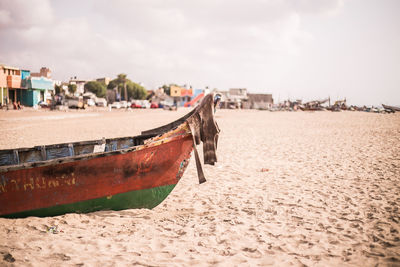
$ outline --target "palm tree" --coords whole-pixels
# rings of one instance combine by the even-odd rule
[[[125,74],[119,74],[118,76],[118,80],[122,82],[123,82],[124,90],[124,100],[127,101],[128,101],[126,82],[127,75]]]

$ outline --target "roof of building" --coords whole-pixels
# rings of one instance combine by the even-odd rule
[[[248,97],[250,101],[259,102],[271,102],[273,101],[272,94],[248,94]]]
[[[52,90],[54,90],[53,80],[43,77],[33,77],[31,76],[26,78],[22,81],[22,85],[24,88],[33,89]]]
[[[232,95],[246,95],[247,91],[247,89],[245,88],[230,88],[229,90],[229,94]]]
[[[19,68],[5,65],[6,64],[1,64],[0,62],[0,67],[4,68],[4,69],[19,70]]]

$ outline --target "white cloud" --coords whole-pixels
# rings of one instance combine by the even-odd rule
[[[15,28],[19,29],[24,28],[28,28],[40,25],[51,24],[53,20],[53,15],[51,7],[49,0],[31,0],[27,1],[19,0],[6,0],[0,2],[0,17],[4,17],[0,21],[0,28]]]
[[[5,27],[11,23],[12,22],[11,15],[9,10],[1,10],[0,8],[0,27]]]
[[[181,75],[187,75],[191,72],[206,71],[213,65],[213,69],[223,70],[230,67],[236,60],[240,60],[246,65],[248,61],[267,60],[270,53],[295,53],[298,46],[310,38],[308,34],[300,30],[300,17],[289,1],[251,1],[244,3],[240,1],[206,1],[191,3],[176,1],[154,1],[150,2],[117,0],[110,5],[110,1],[93,1],[86,8],[91,10],[81,10],[88,16],[77,16],[73,7],[65,12],[57,9],[57,1],[52,8],[49,1],[15,1],[0,5],[0,12],[12,15],[3,17],[3,28],[0,32],[16,41],[13,45],[7,44],[5,51],[9,52],[8,60],[15,64],[19,62],[36,67],[51,63],[57,69],[53,72],[65,78],[72,72],[81,72],[77,75],[90,76],[102,75],[96,72],[99,68],[105,74],[112,74],[115,70],[136,73],[145,78],[152,67],[159,71],[158,76],[163,77],[163,73],[169,73],[166,78],[175,79]],[[78,7],[72,0],[68,6]],[[19,49],[19,53],[14,52]]]
[[[318,14],[324,14],[333,15],[337,13],[343,6],[344,5],[343,0],[293,0],[291,2],[293,6],[297,11],[301,13]]]

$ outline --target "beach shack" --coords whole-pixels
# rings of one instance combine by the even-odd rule
[[[54,91],[53,80],[43,77],[32,77],[30,76],[25,78],[22,82],[22,86],[25,90],[23,91],[21,104],[28,106],[35,106],[41,101],[49,103],[51,100],[51,96]]]
[[[229,90],[229,97],[231,102],[235,103],[235,106],[240,109],[241,108],[243,108],[245,102],[248,101],[247,90],[246,88],[232,88],[230,89]]]
[[[217,90],[216,93],[219,93],[221,96],[220,107],[222,108],[237,109],[243,108],[247,108],[246,102],[248,101],[247,89],[245,88],[232,88],[228,90],[230,91],[221,91]]]
[[[272,94],[250,94],[249,92],[248,97],[248,101],[245,102],[245,104],[243,108],[257,109],[264,110],[272,108],[273,102]]]

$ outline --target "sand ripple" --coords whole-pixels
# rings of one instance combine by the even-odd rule
[[[254,111],[233,111],[221,110],[216,115],[222,130],[218,150],[218,163],[215,167],[205,166],[207,183],[198,186],[194,161],[192,159],[182,180],[166,201],[153,210],[104,211],[85,215],[69,214],[52,218],[0,219],[0,265],[80,265],[87,266],[109,265],[170,266],[211,265],[232,266],[299,265],[340,266],[345,265],[372,266],[378,264],[400,266],[400,114],[387,115],[349,112],[335,113],[273,113]],[[84,137],[98,137],[99,132],[111,132],[100,123],[120,120],[121,125],[136,115],[125,113],[111,114],[105,113],[99,117],[77,117],[79,125],[83,125]],[[30,122],[33,132],[50,132],[53,126],[72,125],[72,117],[55,124],[47,120],[44,127],[37,121]],[[2,147],[7,146],[7,135],[12,139],[13,128],[25,123],[15,120],[2,130]],[[127,135],[141,125],[139,120],[134,126],[123,125],[117,135]],[[21,132],[22,138],[31,138],[30,143],[43,142],[44,138]],[[158,122],[161,112],[151,112],[146,115]],[[61,232],[53,234],[46,230],[55,224]],[[80,140],[83,136],[77,131],[73,137]],[[25,139],[16,145],[27,144]],[[150,126],[146,120],[142,125]],[[96,126],[95,132],[89,125]]]

